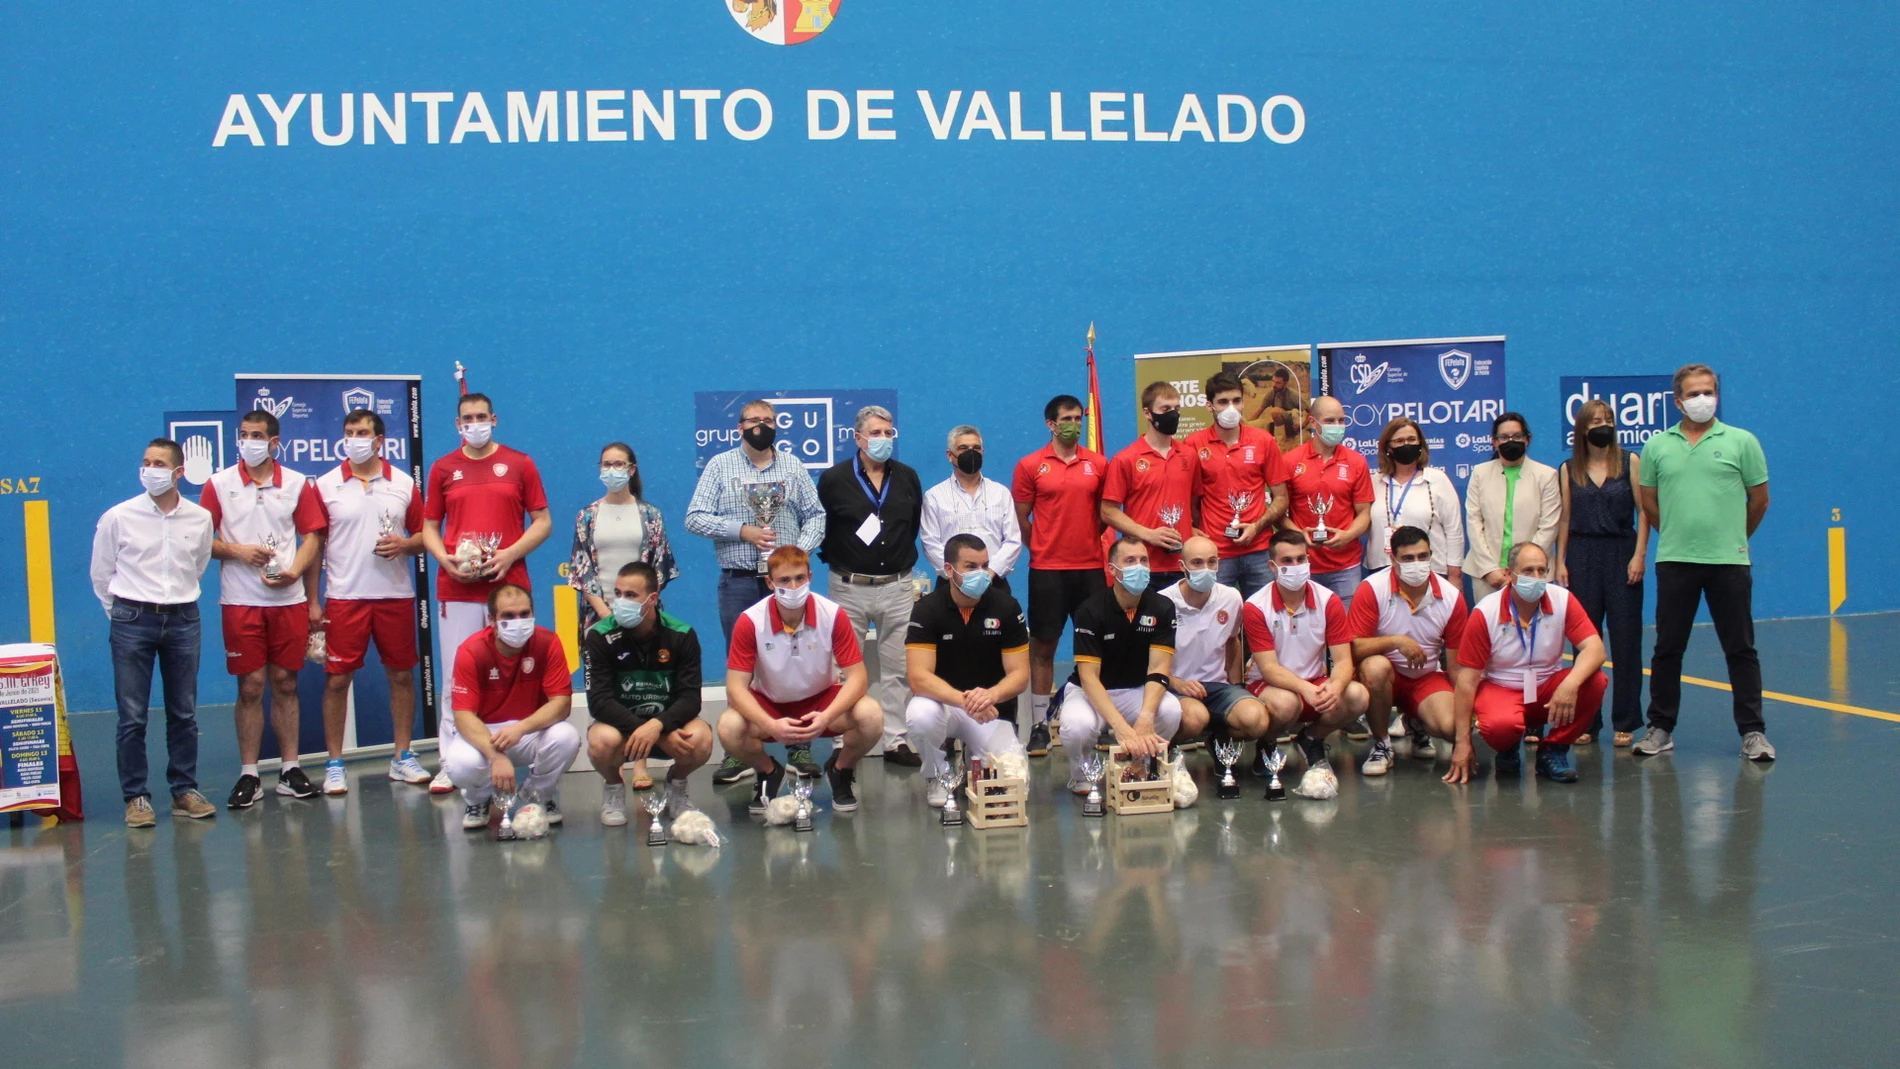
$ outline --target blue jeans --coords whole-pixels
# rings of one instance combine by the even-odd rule
[[[164,684],[168,759],[167,777],[172,797],[197,788],[198,732],[194,717],[201,634],[200,609],[195,605],[184,605],[169,613],[159,613],[116,600],[110,612],[110,641],[118,715],[117,736],[117,762],[124,800],[150,796],[147,781],[146,733],[154,660]]]
[[[765,576],[737,576],[722,570],[717,585],[718,606],[723,638],[729,642],[738,618],[747,609],[771,593]]]
[[[1347,568],[1331,572],[1311,574],[1311,579],[1332,591],[1341,601],[1344,607],[1349,609],[1353,595],[1364,578],[1364,564],[1356,564]]]
[[[1273,581],[1274,575],[1269,553],[1265,549],[1255,552],[1220,560],[1217,571],[1217,579],[1221,584],[1236,587],[1244,598],[1250,597],[1261,588]]]

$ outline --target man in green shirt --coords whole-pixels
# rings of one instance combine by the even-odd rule
[[[620,826],[626,824],[626,789],[621,777],[621,766],[658,751],[674,761],[666,782],[667,816],[676,817],[691,806],[686,790],[686,777],[710,759],[713,731],[698,715],[701,707],[701,649],[693,628],[660,608],[658,573],[646,562],[634,561],[622,567],[614,582],[610,607],[613,614],[588,630],[581,646],[589,709],[595,722],[588,731],[587,748],[593,765],[605,780],[601,816],[603,826]]]
[[[1754,761],[1774,761],[1775,750],[1765,737],[1760,663],[1754,646],[1750,541],[1769,505],[1768,472],[1762,449],[1755,435],[1715,419],[1719,381],[1714,371],[1704,364],[1689,364],[1675,372],[1674,394],[1683,419],[1649,440],[1642,451],[1639,497],[1647,522],[1658,531],[1656,637],[1652,660],[1648,731],[1631,749],[1649,757],[1671,749],[1680,705],[1682,659],[1700,601],[1706,595],[1718,639],[1726,656],[1736,728],[1742,737],[1742,755]]]

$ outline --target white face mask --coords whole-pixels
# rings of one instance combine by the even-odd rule
[[[1432,570],[1430,560],[1414,561],[1400,562],[1396,565],[1400,582],[1407,586],[1418,586],[1425,583],[1431,575]]]
[[[1310,563],[1301,563],[1276,567],[1276,579],[1282,590],[1290,593],[1301,593],[1306,587],[1310,579]]]
[[[519,648],[525,646],[533,635],[536,623],[532,617],[524,618],[501,620],[496,623],[496,629],[499,639],[503,644],[512,648]]]
[[[789,588],[775,588],[773,594],[778,604],[785,608],[794,609],[803,608],[810,594],[810,583],[800,585]]]
[[[1232,429],[1240,425],[1242,418],[1242,413],[1237,405],[1231,405],[1218,411],[1215,416],[1216,423],[1223,429]]]
[[[153,497],[160,496],[174,488],[174,469],[156,467],[142,466],[139,473],[141,482],[146,492]]]
[[[1686,418],[1696,423],[1707,423],[1715,417],[1719,398],[1713,395],[1698,395],[1693,397],[1685,398],[1680,405]]]
[[[461,437],[468,446],[478,449],[486,447],[492,439],[494,427],[492,422],[462,423],[459,428]]]
[[[264,441],[252,439],[239,439],[238,444],[238,451],[244,463],[248,466],[256,466],[264,462],[270,455],[270,447],[268,441]]]
[[[359,464],[368,462],[375,454],[375,440],[371,438],[344,438],[343,443],[343,449],[349,460]]]

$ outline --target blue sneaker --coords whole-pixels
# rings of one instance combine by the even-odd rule
[[[1513,746],[1510,750],[1497,753],[1494,759],[1494,771],[1497,776],[1521,776],[1521,752],[1519,746]],[[1540,756],[1540,766],[1542,760]]]
[[[1536,759],[1536,775],[1562,783],[1575,783],[1579,777],[1571,759],[1571,747],[1567,745],[1547,745],[1540,746]]]

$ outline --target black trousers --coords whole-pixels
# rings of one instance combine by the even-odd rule
[[[1636,539],[1633,533],[1623,537],[1591,537],[1570,535],[1565,557],[1570,593],[1577,598],[1608,647],[1612,668],[1613,691],[1610,707],[1613,730],[1634,733],[1642,727],[1641,614],[1645,585],[1627,583],[1627,564],[1635,551]],[[1587,730],[1593,735],[1602,733],[1602,710]]]
[[[1657,562],[1657,634],[1653,653],[1648,718],[1650,724],[1674,732],[1680,708],[1682,658],[1701,599],[1707,598],[1717,637],[1725,654],[1733,701],[1733,714],[1738,734],[1764,730],[1760,663],[1755,649],[1752,610],[1752,571],[1749,565],[1720,565],[1673,562]]]

